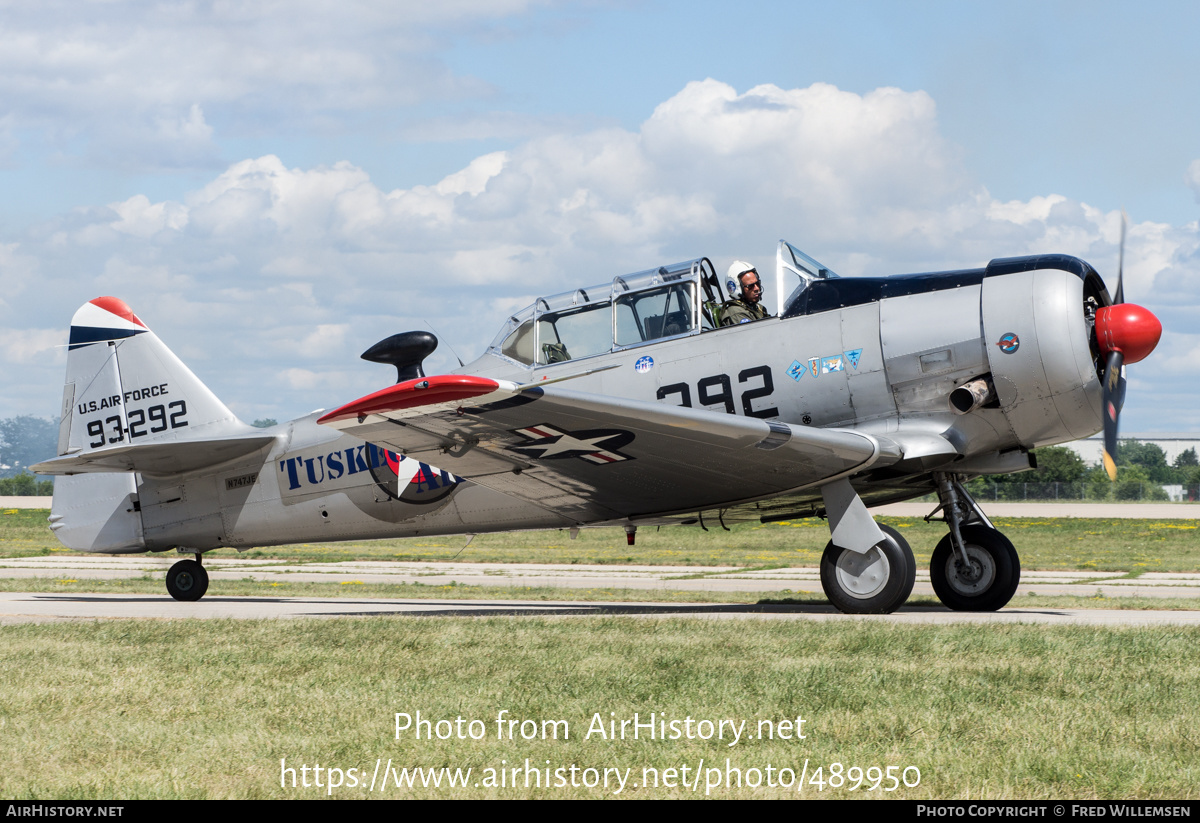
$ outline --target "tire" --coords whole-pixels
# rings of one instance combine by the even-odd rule
[[[207,591],[209,580],[207,572],[201,564],[194,560],[181,560],[173,565],[167,572],[166,581],[166,587],[169,594],[178,601],[192,602],[200,600]]]
[[[840,611],[847,614],[884,614],[893,612],[905,603],[914,586],[916,565],[910,546],[902,536],[889,526],[879,525],[887,539],[864,555],[856,553],[830,543],[825,547],[820,566],[822,586],[829,601]]]
[[[938,597],[948,608],[959,611],[996,611],[1008,603],[1015,593],[1020,581],[1020,561],[1013,544],[999,531],[981,525],[961,527],[961,533],[967,554],[973,568],[973,575],[964,575],[961,560],[954,549],[951,535],[947,534],[938,544],[933,553],[930,568],[931,583]]]

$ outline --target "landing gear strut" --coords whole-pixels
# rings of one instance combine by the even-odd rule
[[[893,529],[876,523],[847,479],[843,478],[822,486],[821,491],[829,521],[832,540],[826,545],[820,568],[822,588],[833,606],[847,614],[890,614],[905,603],[915,583],[915,561],[908,543]]]
[[[938,544],[933,553],[930,568],[931,583],[938,597],[948,608],[961,611],[995,611],[1007,604],[1015,593],[1020,579],[1020,564],[1018,554],[1010,541],[993,526],[956,476],[945,473],[936,473],[941,512],[951,531]]]
[[[171,566],[166,575],[166,587],[170,595],[176,600],[193,602],[199,600],[206,593],[209,582],[208,575],[201,562],[201,554],[197,552],[195,560],[182,560]]]

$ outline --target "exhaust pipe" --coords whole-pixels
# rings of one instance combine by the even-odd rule
[[[987,375],[973,380],[953,390],[949,396],[949,404],[952,411],[960,415],[969,413],[982,406],[996,401],[997,397],[993,383]]]

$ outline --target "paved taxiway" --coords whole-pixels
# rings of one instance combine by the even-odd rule
[[[265,559],[253,560],[211,555],[203,561],[217,594],[221,580],[250,580],[262,582],[320,582],[342,584],[420,584],[431,587],[473,586],[530,587],[553,587],[611,591],[615,599],[621,589],[696,591],[790,593],[820,593],[819,570],[811,566],[752,571],[730,566],[681,566],[362,561],[309,563]],[[1147,573],[1132,579],[1122,573],[1082,571],[1024,571],[1017,594],[1133,596],[1154,597],[1200,597],[1200,573]],[[0,578],[48,578],[61,580],[140,578],[164,579],[166,570],[179,559],[175,554],[110,556],[63,554],[44,557],[0,559]],[[933,594],[928,571],[918,569],[914,594]]]
[[[624,615],[655,618],[698,617],[717,619],[872,620],[899,623],[941,624],[958,622],[1068,624],[1119,626],[1180,625],[1200,626],[1200,611],[1072,610],[1010,607],[995,613],[955,613],[940,607],[904,607],[893,615],[849,616],[823,605],[693,604],[595,602],[407,600],[402,599],[207,597],[196,603],[178,603],[163,595],[67,594],[0,593],[0,624],[122,618],[259,619],[403,615],[416,616],[456,616],[529,615],[576,617]]]
[[[820,593],[819,573],[814,567],[745,571],[732,567],[693,567],[358,561],[316,563],[213,557],[205,561],[214,592],[198,603],[176,603],[166,595],[94,594],[82,592],[0,593],[0,623],[77,619],[134,618],[277,618],[393,614],[458,615],[519,614],[597,615],[628,614],[652,616],[695,615],[715,617],[751,616],[796,619],[844,619],[830,607],[805,605],[620,603],[621,589],[756,592],[784,599],[796,593]],[[938,607],[911,606],[886,619],[910,622],[984,621],[1053,622],[1135,625],[1162,623],[1200,625],[1200,612],[1030,609],[1018,607],[1023,593],[1196,598],[1200,608],[1200,574],[1149,573],[1137,578],[1097,572],[1024,572],[1013,606],[995,615],[962,615]],[[324,582],[348,585],[372,583],[415,583],[452,590],[455,585],[514,587],[552,586],[604,592],[611,602],[341,598],[297,597],[219,597],[221,580]],[[161,580],[175,556],[57,556],[0,560],[0,577],[61,579],[64,589],[80,580],[149,577]],[[933,594],[927,571],[918,571],[914,594]]]

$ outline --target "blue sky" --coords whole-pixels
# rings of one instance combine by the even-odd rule
[[[880,274],[981,264],[990,258],[1048,250],[1078,254],[1108,275],[1115,264],[1115,218],[1123,205],[1131,215],[1126,296],[1157,311],[1168,331],[1160,351],[1132,372],[1126,431],[1195,430],[1200,346],[1193,319],[1200,296],[1200,57],[1200,7],[1186,3],[847,3],[557,2],[452,0],[442,3],[50,2],[38,5],[0,4],[0,318],[0,416],[57,412],[67,322],[77,305],[100,294],[120,295],[242,417],[289,417],[378,388],[387,376],[356,356],[378,338],[428,321],[467,359],[487,343],[505,314],[534,295],[689,256],[768,258],[778,237],[787,237],[842,272]]]

